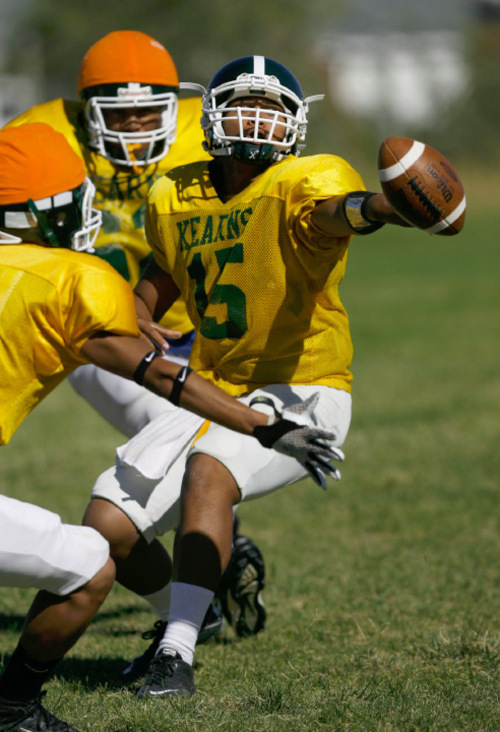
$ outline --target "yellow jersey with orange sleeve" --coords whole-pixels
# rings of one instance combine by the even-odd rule
[[[241,192],[225,203],[220,200],[212,184],[207,163],[200,162],[173,170],[154,185],[150,193],[146,218],[146,233],[157,263],[173,277],[185,300],[189,315],[198,332],[189,363],[194,369],[232,395],[240,395],[270,383],[323,384],[350,391],[352,347],[347,314],[339,296],[339,287],[345,271],[349,237],[335,238],[325,235],[311,222],[311,213],[318,201],[365,187],[359,175],[345,160],[331,154],[298,158],[290,156],[261,173]]]
[[[108,264],[91,255],[64,249],[50,249],[35,245],[16,245],[0,245],[0,368],[2,375],[0,382],[0,444],[7,444],[18,426],[42,399],[78,366],[88,362],[81,352],[82,347],[89,337],[99,331],[108,331],[120,335],[139,336],[133,293],[126,281]]]
[[[23,124],[27,122],[43,121],[64,135],[74,149],[83,159],[86,171],[96,187],[95,207],[103,212],[103,223],[95,244],[98,256],[105,259],[123,275],[134,287],[151,254],[144,232],[144,218],[147,195],[152,184],[173,167],[211,157],[202,148],[203,134],[200,123],[201,115],[201,98],[193,97],[179,100],[176,140],[171,146],[167,155],[160,161],[151,165],[132,168],[116,166],[94,150],[88,147],[84,113],[84,102],[59,99],[35,106],[10,122],[7,126]],[[184,302],[179,298],[162,321],[163,326],[186,333],[192,330],[193,326],[187,315]]]

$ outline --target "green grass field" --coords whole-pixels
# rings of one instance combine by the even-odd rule
[[[239,642],[228,632],[224,640],[199,647],[196,656],[197,693],[191,700],[139,702],[119,678],[126,661],[146,647],[139,633],[152,625],[154,617],[140,601],[117,585],[91,626],[48,684],[47,707],[85,732],[171,732],[227,730],[263,731],[368,730],[484,731],[500,729],[500,542],[498,500],[500,277],[498,235],[500,216],[470,213],[465,231],[457,238],[433,237],[393,227],[353,242],[342,294],[350,314],[355,348],[354,412],[341,479],[326,494],[309,481],[240,508],[241,529],[257,541],[266,558],[268,625],[260,637]],[[68,521],[79,522],[96,476],[113,462],[114,447],[125,440],[95,415],[65,384],[31,415],[1,454],[0,477],[3,492],[56,510]],[[4,589],[0,593],[0,658],[3,663],[14,647],[32,592]]]

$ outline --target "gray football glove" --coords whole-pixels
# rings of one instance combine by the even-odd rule
[[[325,472],[335,480],[339,480],[341,476],[340,471],[328,461],[334,459],[341,462],[345,457],[342,451],[330,443],[337,437],[334,433],[314,426],[312,415],[319,399],[319,394],[315,393],[305,400],[285,409],[279,414],[272,399],[263,396],[255,397],[249,404],[264,403],[272,407],[278,420],[268,426],[258,426],[254,428],[253,434],[263,446],[295,458],[303,465],[317,484],[327,491]]]

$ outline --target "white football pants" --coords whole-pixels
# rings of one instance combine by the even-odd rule
[[[130,438],[135,435],[154,419],[165,411],[171,408],[168,401],[130,380],[104,370],[92,364],[88,364],[78,368],[68,377],[68,381],[76,392],[83,398],[106,420],[118,430]],[[184,365],[188,363],[190,350],[192,341],[179,348],[171,345],[166,358],[171,361]]]
[[[82,587],[103,568],[109,556],[109,544],[97,531],[89,527],[65,524],[57,514],[38,506],[0,495],[0,586],[26,588],[34,588],[48,591],[57,595],[66,595]]]

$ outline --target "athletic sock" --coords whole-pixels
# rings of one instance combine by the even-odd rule
[[[167,585],[160,590],[151,594],[142,596],[143,599],[150,604],[162,621],[168,621],[171,601],[171,596],[172,582],[170,581]]]
[[[36,697],[56,666],[61,660],[41,661],[30,657],[24,650],[20,644],[18,644],[0,680],[0,697],[15,701],[27,701]]]
[[[164,651],[172,654],[179,653],[185,662],[192,665],[197,638],[204,618],[213,597],[212,591],[202,587],[179,582],[172,582],[171,605],[167,628],[165,634],[158,647],[157,654]]]

